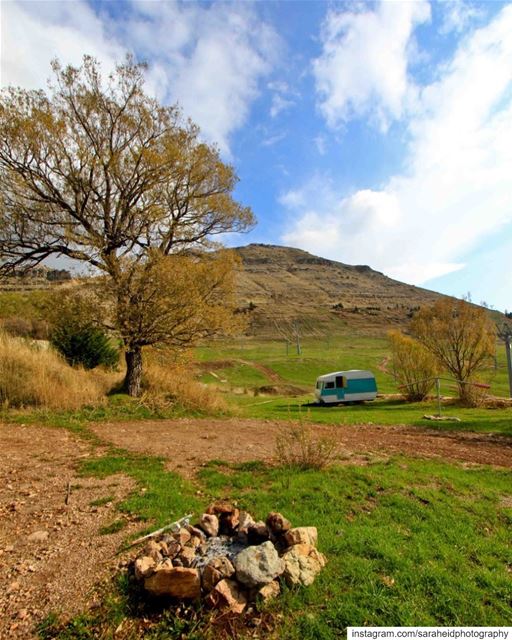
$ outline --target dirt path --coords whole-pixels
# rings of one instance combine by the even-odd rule
[[[52,611],[68,614],[80,612],[91,602],[95,585],[107,578],[118,565],[119,559],[112,559],[122,541],[136,525],[130,524],[118,534],[100,535],[98,530],[119,517],[115,510],[114,502],[126,495],[133,487],[132,481],[126,477],[114,476],[106,479],[82,478],[76,474],[79,461],[93,453],[91,446],[65,431],[33,426],[11,426],[0,423],[0,450],[2,454],[0,469],[0,638],[27,640],[34,637],[33,627]],[[92,506],[90,502],[111,496],[112,500],[101,506]],[[65,502],[69,481],[71,488],[67,506]]]
[[[231,461],[272,460],[276,435],[286,429],[286,424],[272,421],[229,419],[183,419],[124,423],[107,423],[94,426],[93,430],[102,438],[126,449],[166,457],[170,468],[188,475],[209,460],[216,459]],[[512,468],[512,438],[465,432],[447,432],[402,426],[383,426],[369,425],[357,426],[341,425],[337,426],[315,425],[315,432],[334,438],[338,441],[342,452],[349,456],[368,453],[380,455],[401,453],[406,455],[430,458],[438,458],[476,464],[487,464]]]
[[[272,382],[277,383],[281,383],[286,382],[278,373],[271,368],[263,364],[252,361],[246,361],[241,359],[237,361],[249,366],[258,370],[264,375]]]

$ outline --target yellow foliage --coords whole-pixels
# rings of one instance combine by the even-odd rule
[[[10,337],[4,333],[0,333],[0,405],[16,407],[34,406],[51,409],[73,409],[88,404],[95,404],[103,401],[106,393],[113,384],[113,376],[102,371],[94,371],[86,372],[81,369],[72,368],[55,352],[46,346],[36,345],[23,339]]]
[[[433,377],[438,373],[439,367],[434,357],[422,344],[398,331],[390,331],[388,335],[392,356],[392,368],[395,379],[399,384],[404,396],[411,401],[420,401],[426,397],[434,385]]]
[[[458,385],[460,398],[468,404],[472,404],[473,391],[468,383],[474,380],[476,374],[488,367],[495,353],[496,329],[486,310],[461,300],[445,298],[428,307],[421,308],[411,322],[411,330],[413,334],[437,360],[439,364],[451,373]]]

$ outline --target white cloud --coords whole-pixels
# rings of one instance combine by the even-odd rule
[[[320,109],[330,127],[339,126],[353,116],[375,116],[380,127],[385,130],[392,119],[400,118],[409,94],[414,88],[408,75],[409,50],[414,27],[430,19],[430,4],[424,0],[412,2],[379,2],[375,11],[369,10],[348,12],[330,11],[325,21],[322,34],[323,48],[321,56],[314,61],[313,67]]]
[[[270,114],[272,118],[276,117],[282,112],[292,107],[295,103],[293,100],[286,98],[279,94],[275,94],[272,98],[272,102],[270,110]]]
[[[326,152],[327,142],[325,135],[319,134],[313,140],[314,143],[317,150],[319,154],[323,156]]]
[[[85,53],[92,54],[99,59],[107,71],[113,70],[115,60],[123,57],[125,49],[109,37],[102,22],[85,2],[12,2],[2,2],[1,11],[1,86],[16,85],[31,89],[44,87],[48,78],[51,74],[50,61],[55,57],[67,64],[80,64]]]
[[[461,33],[474,19],[482,17],[483,14],[482,9],[464,0],[445,0],[439,4],[443,12],[443,21],[440,29],[441,33],[446,34],[452,32]]]
[[[180,102],[186,115],[199,124],[206,139],[219,145],[222,151],[229,155],[229,137],[247,121],[251,105],[259,92],[259,83],[270,73],[279,48],[279,39],[271,27],[259,19],[255,11],[247,5],[133,1],[122,3],[122,11],[115,16],[94,12],[84,0],[69,2],[6,2],[2,4],[2,85],[17,84],[31,88],[43,86],[50,73],[49,61],[56,56],[64,63],[79,64],[84,53],[95,55],[108,70],[130,50],[138,57],[149,61],[148,88],[162,100]]]
[[[510,187],[512,165],[512,6],[506,6],[491,23],[463,40],[450,63],[444,66],[437,81],[422,90],[409,124],[410,139],[406,169],[401,175],[392,176],[380,190],[361,190],[347,197],[337,191],[330,181],[317,176],[303,187],[283,196],[281,200],[295,216],[282,240],[329,257],[351,263],[363,262],[408,282],[419,283],[461,268],[468,252],[490,235],[512,224],[512,197]]]

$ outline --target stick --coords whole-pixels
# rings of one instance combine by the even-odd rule
[[[176,527],[180,528],[182,522],[187,521],[194,515],[192,514],[188,514],[180,519],[165,526],[148,534],[137,539],[129,544],[127,548],[130,548],[135,545],[150,538],[154,537],[172,528]]]
[[[71,493],[71,482],[69,481],[68,480],[66,494],[64,502],[65,502],[65,505],[68,505]]]

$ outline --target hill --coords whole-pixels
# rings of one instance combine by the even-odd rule
[[[250,317],[250,332],[259,334],[276,333],[276,324],[289,327],[293,322],[298,322],[304,334],[322,333],[337,326],[346,326],[373,332],[377,329],[384,330],[394,326],[403,326],[420,306],[431,303],[440,298],[441,294],[394,280],[365,265],[353,266],[315,256],[303,250],[275,245],[251,244],[235,249],[244,264],[237,277],[238,296],[240,300],[240,309]]]

